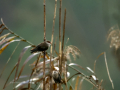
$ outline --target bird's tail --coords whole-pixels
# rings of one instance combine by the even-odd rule
[[[34,49],[31,49],[31,53],[33,53],[37,52],[36,48],[32,48]]]

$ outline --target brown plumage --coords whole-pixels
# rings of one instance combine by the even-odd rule
[[[50,41],[46,41],[42,43],[41,43],[35,47],[36,48],[31,49],[31,53],[34,53],[40,51],[46,51],[51,44],[51,42]]]

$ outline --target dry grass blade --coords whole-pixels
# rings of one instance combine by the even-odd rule
[[[85,70],[83,67],[75,63],[70,63],[69,66],[77,66],[82,69]]]
[[[96,63],[99,57],[105,53],[103,52],[99,55],[98,56],[94,63],[94,72],[95,74],[95,69]]]
[[[18,80],[25,66],[30,59],[39,54],[41,53],[39,52],[37,53],[35,53],[29,56],[25,61],[19,73],[18,77],[17,81]]]
[[[94,74],[96,73],[89,67],[86,67],[88,71],[89,71]]]
[[[43,83],[41,81],[43,80],[43,78],[40,78],[37,82],[41,82],[37,88],[36,90],[41,90],[42,89],[43,90]],[[50,76],[47,74],[45,77]],[[46,90],[48,90],[47,88]],[[40,88],[42,88],[40,89]]]
[[[84,79],[83,77],[80,81],[79,90],[82,90],[82,84]]]
[[[90,83],[95,87],[98,88],[95,83],[91,81],[88,77],[75,68],[71,66],[70,67],[67,63],[67,67],[68,66],[74,70],[81,74],[82,77],[84,77],[84,79]]]
[[[6,38],[5,36],[0,42],[0,43],[4,41]]]
[[[31,75],[21,75],[19,78],[19,79],[24,78],[26,78],[30,76]],[[10,84],[13,83],[14,83],[14,81],[13,79],[10,83]],[[17,78],[16,79],[17,81]]]
[[[114,89],[114,85],[112,79],[111,79],[108,67],[106,56],[106,53],[104,51],[104,55],[106,67],[109,79],[112,85],[113,90]]]
[[[77,90],[79,79],[80,77],[78,75],[76,79],[75,90]]]
[[[5,37],[9,36],[11,33],[8,33],[0,37],[0,40],[4,38]]]
[[[0,54],[6,49],[9,44],[5,46],[0,49]]]
[[[73,75],[67,80],[67,82],[75,76],[80,74],[82,73],[77,73]]]
[[[11,41],[17,36],[13,36],[8,38],[7,38],[1,42],[0,43],[0,47],[3,43]]]
[[[103,81],[103,80],[104,79],[102,79],[99,85],[99,87],[100,89]]]
[[[10,73],[4,85],[3,90],[6,88],[6,85],[11,75],[15,69],[17,65],[18,64],[16,64]]]
[[[30,82],[31,83],[39,80],[39,78],[35,78],[25,81],[22,82],[18,84],[15,88],[19,88],[24,85],[29,83]]]
[[[15,33],[7,27],[4,23],[2,17],[1,20],[2,24],[6,27],[4,29],[8,30],[10,33],[19,38],[23,41],[28,43],[30,45],[34,47],[36,45],[34,45],[30,42],[26,40],[20,36]]]
[[[17,90],[23,90],[24,86],[25,85],[21,85]],[[23,75],[18,78],[25,78],[29,76],[30,75]],[[7,86],[11,84],[15,84],[14,80],[12,80]],[[13,90],[15,90],[14,88]],[[17,79],[17,78],[16,77],[16,79]],[[24,82],[25,82],[25,81],[24,80]],[[17,83],[17,82],[16,81],[16,83]]]
[[[33,74],[35,69],[33,69],[31,74],[29,80],[28,88],[30,89],[30,80]],[[40,53],[37,60],[35,64],[35,68],[36,67],[41,57],[41,53]]]
[[[39,62],[35,68],[36,69],[39,67],[43,67],[44,62],[40,62],[40,64]],[[49,59],[45,61],[45,65],[49,64],[50,62],[50,59]],[[59,60],[59,58],[57,57],[53,59],[51,59],[51,61]]]
[[[0,54],[6,49],[9,44],[16,41],[21,41],[19,40],[13,40],[9,42],[2,46],[2,48],[0,50]]]
[[[6,28],[5,26],[0,32],[0,35]]]
[[[11,55],[7,61],[3,69],[1,74],[0,75],[0,79],[2,75],[4,70],[5,70],[6,67],[8,63],[12,57],[20,43],[19,41],[18,43],[13,51]]]
[[[16,73],[15,71],[15,76],[14,81],[16,78],[19,66],[19,64],[23,56],[28,49],[29,48],[32,46],[26,46],[22,51],[19,56],[17,64]]]

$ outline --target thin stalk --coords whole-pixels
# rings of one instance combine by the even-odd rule
[[[56,12],[57,4],[57,0],[55,0],[55,6],[54,15],[53,22],[52,33],[51,40],[51,44],[50,57],[50,73],[51,75],[52,73],[52,65],[53,67],[51,60],[53,52],[53,41],[54,37],[53,39],[54,35],[54,30],[55,24]],[[51,82],[50,85],[50,90],[52,90],[53,86],[52,85],[52,78],[50,74],[50,81]]]
[[[98,56],[94,62],[94,72],[95,74],[95,69],[96,63],[99,57],[105,53],[103,51],[102,53],[98,55]]]
[[[46,4],[45,0],[44,1],[44,41],[46,41]]]
[[[45,90],[45,51],[43,52],[44,54],[44,58],[43,71],[43,90]]]
[[[44,5],[43,3],[44,7],[44,43],[46,40],[46,4],[45,0],[44,1]],[[43,71],[43,90],[45,90],[45,51],[43,52],[44,54],[44,58]]]
[[[106,53],[104,51],[104,55],[106,67],[108,76],[110,81],[112,85],[112,89],[114,90],[114,85],[112,80],[110,76],[109,70],[106,57]]]
[[[18,64],[16,64],[10,73],[6,81],[2,90],[4,90],[6,87],[6,85],[11,75],[15,69],[17,65]]]
[[[63,28],[63,32],[62,45],[62,57],[61,62],[62,62],[64,63],[63,65],[65,65],[64,67],[65,67],[65,71],[64,75],[65,77],[66,89],[68,90],[67,85],[67,77],[65,76],[67,76],[66,72],[67,73],[66,69],[66,65],[65,64],[67,64],[64,62],[66,62],[64,58],[63,60],[64,54],[63,56],[64,47],[64,43],[65,33],[65,29],[66,17],[66,10],[65,8],[64,17]],[[61,63],[61,67],[62,67],[62,64],[63,63]],[[61,70],[62,73],[62,68]]]
[[[60,0],[60,4],[59,13],[59,71],[61,76],[62,74],[61,69],[62,71],[61,60],[61,10],[62,4],[62,0]],[[59,90],[61,90],[61,84],[59,84]]]
[[[78,84],[80,77],[78,75],[76,79],[75,90],[79,89],[78,88]]]

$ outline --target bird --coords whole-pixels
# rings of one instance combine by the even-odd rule
[[[53,69],[52,76],[55,83],[61,83],[62,80],[61,79],[60,73],[58,71],[54,70]]]
[[[35,48],[31,49],[31,53],[40,52],[45,51],[50,47],[51,43],[50,41],[45,41],[41,43],[36,46]]]

